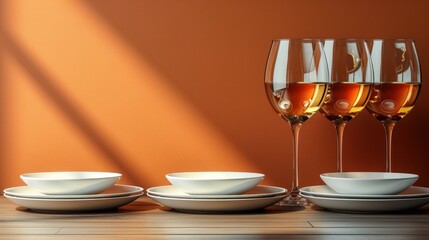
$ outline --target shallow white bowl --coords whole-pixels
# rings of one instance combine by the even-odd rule
[[[29,186],[39,192],[45,194],[59,194],[63,195],[80,194],[94,194],[102,192],[111,187],[119,180],[122,175],[118,173],[104,172],[39,172],[37,173],[27,173],[20,176],[23,181]]]
[[[258,183],[262,181],[265,175],[260,173],[240,172],[183,172],[179,173],[171,173],[166,175],[167,178],[173,186],[188,194],[203,194],[207,195],[216,194],[228,195],[229,194],[241,194],[255,187]]]
[[[321,179],[332,189],[338,193],[349,194],[383,195],[388,194],[390,195],[400,193],[409,187],[417,181],[418,175],[414,174],[402,173],[370,172],[336,172],[334,173],[326,173],[320,175]]]

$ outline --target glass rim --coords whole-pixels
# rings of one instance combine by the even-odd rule
[[[277,39],[272,39],[273,43],[275,41],[288,41],[292,40],[297,41],[309,41],[307,42],[314,41],[323,41],[323,39],[315,38],[316,39],[308,38],[279,38]]]
[[[325,38],[327,39],[322,39],[322,41],[331,41],[329,40],[338,41],[367,41],[368,39],[352,38]]]
[[[272,39],[272,41],[285,41],[289,40],[306,41],[324,41],[331,40],[350,41],[373,41],[377,40],[386,41],[410,41],[414,42],[414,39],[410,38],[274,38],[276,39]]]
[[[408,38],[397,38],[399,39],[391,38],[377,38],[373,39],[365,39],[365,41],[409,41],[414,42],[414,39]]]

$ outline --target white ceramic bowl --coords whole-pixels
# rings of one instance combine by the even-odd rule
[[[32,188],[44,194],[60,194],[64,195],[81,194],[94,194],[102,192],[111,187],[119,180],[122,175],[118,173],[104,172],[40,172],[36,173],[27,173],[20,176],[25,183]]]
[[[373,172],[336,172],[334,173],[327,173],[319,175],[321,178],[330,188],[339,193],[350,194],[383,195],[388,194],[390,195],[400,193],[409,187],[417,181],[418,175],[415,174],[401,173]]]
[[[219,194],[225,195],[234,194],[241,194],[246,192],[256,186],[260,182],[261,182],[265,175],[260,173],[240,172],[182,172],[180,173],[171,173],[166,175],[167,178],[173,186],[188,194],[204,194],[208,195]]]

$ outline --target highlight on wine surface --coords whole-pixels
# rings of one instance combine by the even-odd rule
[[[265,77],[265,90],[268,98],[275,112],[290,124],[293,136],[293,180],[290,196],[279,203],[279,205],[292,206],[303,206],[306,200],[299,195],[298,179],[298,141],[299,131],[303,123],[314,115],[321,107],[326,96],[329,80],[330,82],[327,63],[321,40],[305,39],[283,39],[273,41],[267,63]]]

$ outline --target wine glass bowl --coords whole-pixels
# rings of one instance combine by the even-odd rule
[[[280,202],[280,205],[295,206],[301,206],[305,204],[305,200],[299,196],[298,179],[298,138],[300,129],[303,123],[313,116],[319,109],[322,105],[327,92],[327,85],[329,78],[326,57],[323,50],[323,46],[321,40],[305,39],[282,39],[280,40],[273,40],[266,68],[265,77],[265,88],[267,96],[273,108],[277,114],[289,123],[293,134],[293,179],[291,192],[288,198]]]
[[[375,82],[373,91],[367,106],[368,111],[378,120],[382,123],[385,130],[386,140],[386,172],[392,172],[392,165],[391,146],[393,129],[396,123],[406,116],[413,108],[420,92],[421,84],[420,66],[416,49],[413,40],[407,39],[389,39],[385,40],[377,40],[369,41],[371,57],[374,67],[374,78]]]
[[[328,93],[320,110],[323,116],[333,123],[337,134],[337,172],[342,172],[343,168],[342,159],[342,154],[343,132],[346,124],[365,108],[371,94],[373,79],[373,70],[367,45],[364,40],[352,39],[340,39],[336,40],[325,40],[324,45],[324,49],[327,59],[331,82],[328,89]]]

